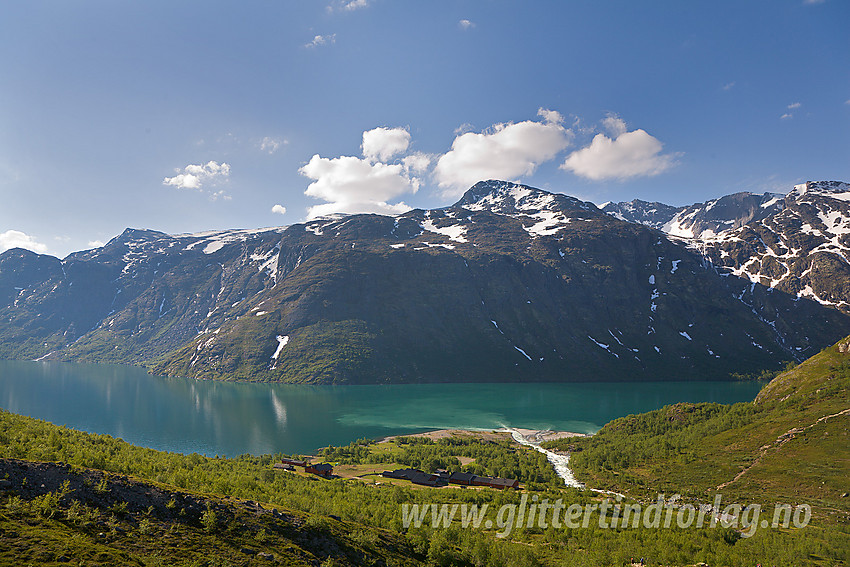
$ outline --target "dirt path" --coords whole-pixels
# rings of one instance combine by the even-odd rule
[[[749,465],[742,470],[731,480],[717,486],[717,490],[723,489],[737,481],[762,460],[768,453],[772,449],[777,450],[790,440],[796,437],[797,434],[805,431],[824,421],[837,417],[850,414],[850,407],[840,412],[822,417],[818,419],[813,423],[803,428],[793,428],[778,437],[772,446],[766,446],[762,447],[761,452],[757,458]]]

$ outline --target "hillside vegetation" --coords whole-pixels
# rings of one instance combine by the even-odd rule
[[[754,401],[727,406],[716,404],[678,404],[640,415],[631,415],[612,421],[590,438],[564,440],[548,444],[553,448],[572,451],[571,465],[578,476],[592,486],[616,488],[637,497],[675,492],[708,502],[714,493],[722,493],[725,498],[764,503],[765,499],[790,503],[807,502],[824,518],[847,525],[850,512],[850,435],[850,337],[799,365],[780,374],[765,387]]]

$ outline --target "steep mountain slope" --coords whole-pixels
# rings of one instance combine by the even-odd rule
[[[806,356],[850,332],[850,316],[820,303],[779,292],[746,279],[719,273],[692,242],[668,238],[659,231],[613,218],[590,203],[512,183],[492,181],[475,184],[455,206],[429,211],[416,210],[397,217],[362,215],[319,220],[286,228],[171,236],[151,231],[129,230],[99,249],[74,254],[61,261],[15,250],[0,256],[0,356],[142,363],[161,373],[209,378],[304,382],[527,381],[715,378],[776,367],[783,361]]]
[[[850,184],[832,181],[810,182],[798,185],[783,199],[779,208],[738,228],[703,239],[702,251],[715,265],[725,267],[730,274],[785,293],[797,298],[808,298],[850,314],[850,193]]]
[[[262,290],[274,281],[276,253],[280,235],[278,231],[231,231],[182,236],[170,236],[160,232],[128,229],[103,247],[70,255],[62,261],[20,250],[12,250],[0,255],[0,301],[4,324],[0,326],[0,356],[19,358],[39,358],[51,355],[69,359],[109,362],[138,362],[150,360],[193,338],[201,330],[231,315],[232,308],[241,300]]]
[[[601,207],[605,212],[624,221],[645,225],[661,230],[673,236],[692,238],[706,238],[727,230],[736,229],[754,220],[760,220],[782,209],[782,195],[773,193],[756,194],[745,192],[740,192],[705,202],[683,207],[674,207],[662,203],[637,200],[618,203],[606,203]]]
[[[623,221],[644,225],[660,230],[686,207],[676,207],[657,202],[648,202],[636,199],[629,202],[605,203],[599,206],[603,211]]]
[[[624,417],[611,422],[591,438],[552,444],[577,450],[571,462],[579,478],[634,495],[651,496],[657,492],[678,493],[709,503],[715,493],[722,493],[726,502],[768,502],[807,503],[814,507],[816,515],[846,523],[850,517],[850,503],[846,497],[850,464],[850,341],[848,337],[772,380],[753,401],[727,406],[716,404],[679,404],[641,415]]]

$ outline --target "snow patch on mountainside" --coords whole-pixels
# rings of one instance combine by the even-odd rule
[[[469,242],[465,236],[467,229],[465,226],[459,224],[441,227],[436,227],[432,219],[429,218],[420,224],[424,230],[446,236],[451,240],[456,242],[463,243]]]

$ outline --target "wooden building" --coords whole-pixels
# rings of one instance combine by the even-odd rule
[[[449,477],[449,482],[453,484],[464,485],[468,486],[473,484],[473,481],[476,477],[476,475],[470,473],[460,472],[453,472]]]
[[[333,469],[332,465],[325,463],[320,464],[307,464],[305,467],[305,472],[325,477],[329,477],[333,475]]]

